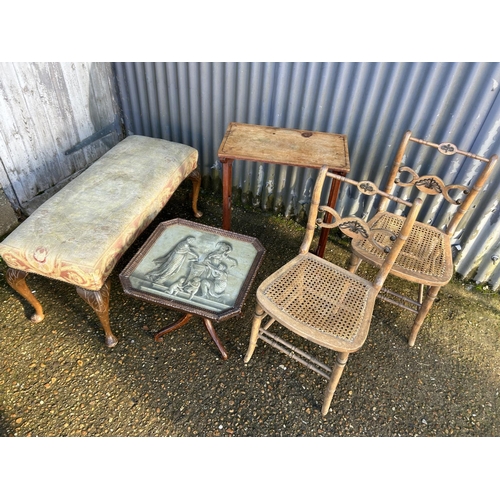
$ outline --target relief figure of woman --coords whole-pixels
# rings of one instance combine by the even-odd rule
[[[193,251],[193,246],[195,239],[193,236],[189,236],[177,243],[175,247],[165,255],[158,258],[153,261],[158,266],[147,274],[147,278],[153,282],[158,282],[167,278],[177,273],[181,268],[185,261],[198,261],[199,255]]]

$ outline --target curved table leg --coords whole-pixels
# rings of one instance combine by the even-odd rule
[[[157,341],[161,341],[163,336],[183,326],[184,325],[190,320],[193,315],[189,313],[187,313],[177,321],[159,332],[154,336],[154,340]]]
[[[193,316],[191,313],[187,313],[175,322],[164,329],[155,334],[154,339],[156,341],[161,341],[163,336],[183,326],[190,321]],[[228,354],[219,338],[211,321],[206,318],[202,318],[205,326],[210,336],[217,346],[224,360],[228,359]]]
[[[212,339],[214,341],[218,348],[221,354],[223,359],[226,360],[228,357],[227,351],[225,349],[222,343],[218,337],[216,332],[211,321],[210,320],[206,318],[202,318],[206,328]]]

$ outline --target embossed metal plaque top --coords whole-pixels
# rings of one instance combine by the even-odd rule
[[[265,250],[257,239],[180,219],[176,219],[160,224],[129,264],[119,276],[125,290],[128,294],[175,309],[218,320],[236,315],[240,312],[243,302],[264,254]]]

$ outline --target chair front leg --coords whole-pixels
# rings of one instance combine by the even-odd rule
[[[44,318],[43,308],[39,302],[32,293],[26,283],[27,272],[18,269],[8,268],[6,272],[6,279],[9,285],[33,306],[35,310],[35,312],[30,319],[33,323],[41,322]]]
[[[91,306],[97,315],[105,332],[105,344],[109,347],[114,347],[118,342],[118,340],[111,331],[109,319],[109,306],[110,284],[108,279],[101,289],[96,291],[84,289],[79,287],[76,287],[77,292],[80,297]]]
[[[412,327],[409,338],[408,342],[409,346],[413,347],[415,343],[418,333],[426,316],[431,308],[436,297],[441,287],[439,286],[430,286],[427,293],[426,297],[421,306],[418,312]]]
[[[253,320],[250,338],[248,349],[245,357],[243,362],[247,363],[251,358],[255,349],[258,338],[260,326],[262,321],[266,315],[266,314],[262,307],[257,303],[256,307]]]
[[[335,363],[329,380],[325,392],[323,401],[322,412],[321,410],[322,416],[326,416],[330,407],[331,402],[341,376],[348,359],[349,353],[342,352],[338,352],[336,355]]]
[[[423,284],[419,284],[418,299],[418,301],[421,305],[423,302],[425,290],[425,285]]]
[[[351,253],[350,261],[348,267],[348,271],[354,274],[356,274],[358,268],[362,261],[362,259],[354,254],[355,253]]]

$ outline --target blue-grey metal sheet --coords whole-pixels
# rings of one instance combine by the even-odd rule
[[[402,134],[409,128],[417,137],[434,142],[453,142],[462,150],[469,150],[486,157],[500,153],[500,100],[499,96],[500,63],[423,63],[245,62],[114,63],[124,111],[126,128],[131,133],[148,135],[185,143],[198,149],[205,187],[219,190],[221,175],[217,151],[228,124],[232,121],[346,134],[348,138],[352,178],[370,180],[383,186]],[[474,209],[459,226],[457,242],[462,247],[455,255],[456,269],[461,275],[488,282],[496,289],[500,286],[500,262],[494,257],[500,254],[500,226],[499,217],[500,173],[498,168],[479,197]],[[306,211],[315,172],[281,165],[263,165],[252,162],[236,161],[233,170],[233,193],[241,195],[243,202],[292,216]],[[441,176],[450,181],[469,184],[474,176],[463,172],[470,167],[475,173],[475,161],[454,160],[450,166],[442,157],[429,164],[431,158],[417,155],[412,158],[417,170]],[[337,207],[340,212],[367,216],[373,212],[373,199],[360,195],[344,184]],[[453,211],[436,198],[426,201],[420,220],[436,220],[441,227],[448,223]]]

